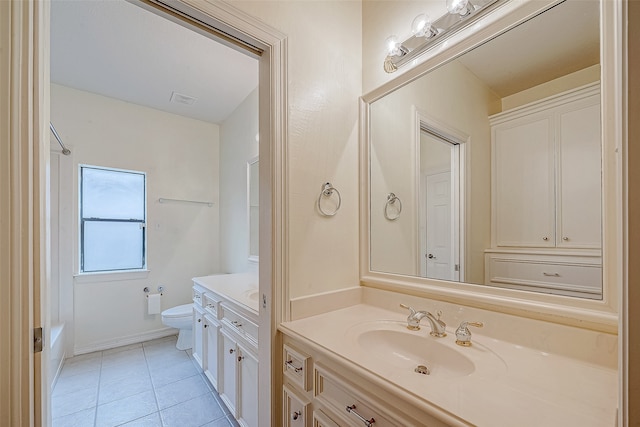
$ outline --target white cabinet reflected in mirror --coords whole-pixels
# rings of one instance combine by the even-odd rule
[[[256,262],[258,261],[259,253],[259,160],[257,156],[247,162],[247,205],[249,232],[249,260]]]
[[[595,0],[562,2],[470,51],[369,103],[368,153],[369,157],[369,271],[595,299],[602,299],[602,249],[601,236],[602,186],[600,80],[600,3]],[[402,201],[402,213],[389,219],[386,203],[391,192]]]

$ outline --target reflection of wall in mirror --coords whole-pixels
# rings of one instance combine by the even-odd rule
[[[466,169],[472,171],[467,177],[467,185],[470,189],[467,203],[467,244],[465,250],[467,281],[481,283],[484,278],[483,251],[490,244],[490,159],[489,152],[490,140],[489,115],[498,111],[500,100],[480,81],[464,67],[454,61],[373,103],[371,109],[371,270],[412,275],[418,275],[419,263],[417,221],[417,184],[416,139],[417,132],[413,108],[463,134],[472,135]],[[402,218],[392,222],[386,220],[381,213],[388,192],[395,192],[403,201]]]

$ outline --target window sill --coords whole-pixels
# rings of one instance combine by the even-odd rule
[[[114,281],[137,280],[147,279],[150,272],[151,271],[146,269],[144,270],[139,270],[117,271],[107,272],[85,273],[79,273],[74,275],[75,283],[86,283],[109,282]]]

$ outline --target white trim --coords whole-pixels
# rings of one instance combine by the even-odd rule
[[[163,328],[155,330],[112,339],[99,341],[83,346],[74,346],[74,356],[93,352],[106,350],[110,349],[143,342],[166,337],[176,335],[176,328]]]
[[[115,281],[142,280],[148,278],[151,270],[145,269],[139,270],[130,270],[116,271],[98,272],[80,273],[74,275],[74,282],[78,284],[91,283],[95,283]]]

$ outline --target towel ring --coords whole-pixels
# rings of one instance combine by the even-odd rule
[[[323,183],[321,192],[318,198],[317,205],[319,211],[322,215],[327,216],[334,216],[340,208],[341,204],[341,196],[338,190],[331,185],[332,184],[328,182],[324,184]],[[332,196],[335,191],[338,197],[337,205],[333,212],[326,212],[322,207],[322,201],[323,196],[328,198]]]
[[[400,199],[393,193],[388,194],[384,209],[384,215],[387,220],[392,221],[396,220],[399,218],[402,211],[402,203]],[[395,216],[390,216],[388,210],[390,205],[395,205],[396,201],[398,202],[398,210]]]

